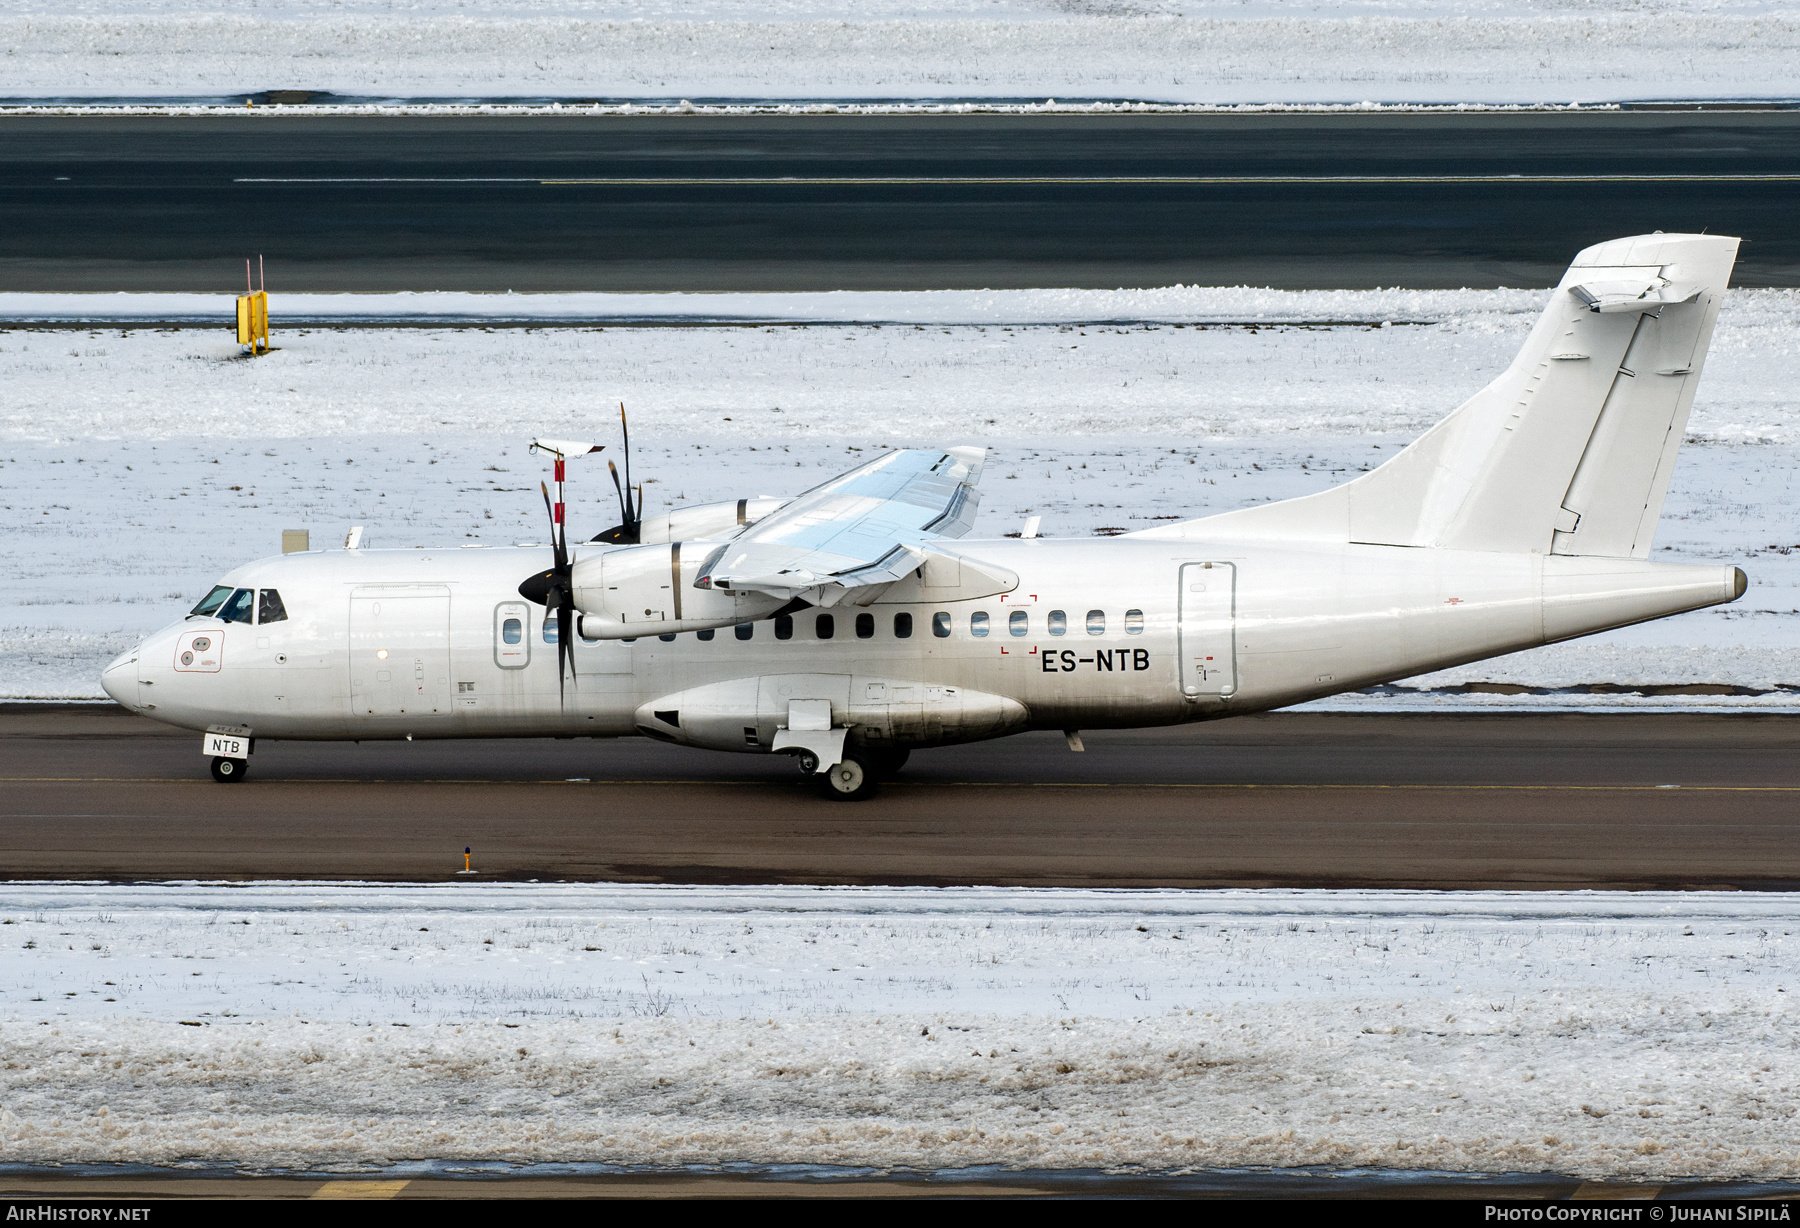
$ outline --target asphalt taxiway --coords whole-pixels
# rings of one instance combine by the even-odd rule
[[[0,839],[5,877],[129,880],[266,878],[453,879],[469,847],[481,879],[673,882],[1433,888],[1800,888],[1800,721],[1793,717],[1656,714],[1349,715],[1293,712],[1162,730],[1090,732],[1079,755],[1054,733],[917,753],[901,778],[868,803],[828,801],[798,777],[789,760],[690,751],[639,740],[542,740],[336,744],[260,742],[244,783],[214,784],[194,734],[169,729],[107,705],[0,705]]]
[[[243,283],[243,258],[265,254],[274,291],[491,290],[795,290],[1250,285],[1302,288],[1541,286],[1553,284],[1578,248],[1623,234],[1707,229],[1746,237],[1733,280],[1740,285],[1800,285],[1800,109],[1697,111],[946,115],[654,115],[373,116],[252,112],[205,116],[0,114],[0,290],[225,291]]]

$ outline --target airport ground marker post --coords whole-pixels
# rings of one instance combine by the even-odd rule
[[[251,289],[250,262],[246,259],[246,294],[236,299],[236,326],[238,344],[248,346],[252,355],[267,354],[270,348],[266,282],[263,289]],[[259,255],[258,262],[260,271],[262,261]]]

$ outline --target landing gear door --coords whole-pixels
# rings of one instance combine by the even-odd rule
[[[1237,689],[1235,658],[1235,564],[1223,562],[1186,563],[1180,567],[1179,621],[1179,654],[1183,695],[1193,700],[1208,697],[1230,698]]]

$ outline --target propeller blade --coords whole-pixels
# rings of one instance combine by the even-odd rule
[[[615,486],[621,510],[622,524],[629,525],[632,519],[624,488],[621,483],[619,472],[614,462],[608,461],[607,466]]]
[[[566,664],[569,680],[578,684],[572,638],[575,632],[574,604],[565,593],[565,599],[558,611],[559,705],[564,695],[562,672]]]
[[[621,401],[620,406],[622,445],[625,467],[625,488],[628,493],[631,489],[630,472],[630,450],[628,424],[624,405]],[[627,506],[625,518],[627,523],[633,523],[640,519],[636,506]]]
[[[540,486],[551,528],[551,540],[555,568],[559,573],[567,568],[566,542],[566,528],[560,537],[552,504],[546,485],[540,480]]]

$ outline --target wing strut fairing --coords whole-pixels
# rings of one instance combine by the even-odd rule
[[[842,603],[869,604],[887,587],[919,569],[926,560],[930,541],[961,537],[971,530],[979,503],[978,484],[985,458],[985,447],[957,447],[942,451],[909,449],[889,453],[801,495],[718,548],[702,568],[696,587],[753,592],[827,608]]]

